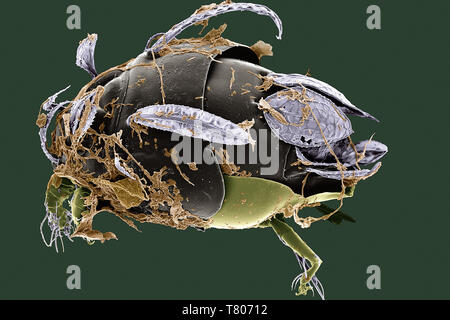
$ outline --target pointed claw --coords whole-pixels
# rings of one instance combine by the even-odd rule
[[[280,121],[280,117],[275,116],[270,112],[265,112],[264,115],[269,126],[277,137],[287,143],[306,148],[318,147],[326,144],[325,139],[330,144],[343,139],[347,137],[353,133],[351,122],[345,115],[340,113],[333,107],[333,103],[327,98],[310,89],[305,89],[307,98],[312,100],[305,104],[298,100],[292,100],[281,94],[289,91],[283,90],[272,95],[266,99],[270,106],[283,116],[286,121]],[[294,87],[293,89],[303,94],[303,88],[299,87]]]
[[[311,266],[307,259],[304,258],[299,255],[294,251],[293,251],[302,272],[297,276],[294,278],[291,284],[291,290],[294,290],[303,276],[305,276],[306,270],[308,270]],[[322,285],[318,278],[314,275],[311,280],[311,283],[312,281],[314,287],[322,299],[323,300],[325,299],[323,286]],[[289,247],[283,239],[279,236],[278,237],[279,239],[284,245]]]
[[[305,274],[306,270],[310,268],[311,266],[307,259],[304,258],[300,256],[295,252],[294,253],[295,255],[297,260],[300,267],[304,272],[298,275],[294,280],[292,284],[295,282],[294,288]],[[314,288],[317,292],[323,301],[324,299],[325,301],[324,289],[321,283],[315,274],[310,281],[312,283]],[[314,295],[314,291],[313,289],[313,293]]]
[[[173,132],[185,136],[198,138],[215,143],[230,145],[244,145],[249,143],[248,133],[237,125],[230,121],[202,110],[181,105],[168,104],[166,105],[155,105],[142,108],[128,118],[127,122],[130,126],[130,120],[138,124],[156,129]]]
[[[264,5],[249,3],[223,3],[194,14],[193,15],[172,27],[165,35],[158,39],[150,49],[148,46],[151,41],[149,40],[144,51],[152,51],[156,53],[161,49],[164,43],[168,43],[184,30],[196,23],[203,21],[215,16],[234,11],[250,11],[262,15],[268,16],[273,20],[277,27],[279,32],[277,39],[281,39],[282,33],[282,22],[276,13]]]
[[[95,67],[94,55],[97,38],[97,34],[89,34],[86,38],[81,41],[77,49],[76,60],[76,65],[83,69],[92,75],[94,79],[98,74]]]
[[[298,284],[298,283],[303,275],[304,274],[300,274],[296,276],[293,280],[291,284],[291,290],[295,290],[295,288]]]
[[[352,115],[370,119],[379,122],[375,117],[353,105],[342,93],[330,85],[324,82],[311,77],[299,74],[292,74],[272,73],[267,76],[273,77],[275,83],[281,85],[290,87],[293,86],[297,86],[300,84],[308,88],[313,89],[326,96],[331,99],[338,101],[340,103],[337,105],[346,115]]]

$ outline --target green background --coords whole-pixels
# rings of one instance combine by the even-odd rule
[[[210,26],[229,23],[224,37],[250,45],[261,39],[273,45],[274,56],[261,59],[264,66],[275,71],[287,73],[306,73],[309,68],[313,76],[335,86],[354,103],[380,119],[381,123],[352,117],[357,140],[366,139],[376,131],[375,139],[388,145],[389,151],[378,174],[359,184],[354,198],[345,200],[344,210],[358,220],[338,226],[325,222],[316,223],[308,230],[296,229],[324,262],[318,273],[329,299],[448,299],[450,257],[448,232],[450,217],[446,206],[448,195],[448,138],[449,104],[448,99],[449,43],[447,18],[450,8],[449,1],[333,1],[258,1],[274,9],[285,23],[283,41],[275,40],[276,29],[268,17],[236,12],[211,19]],[[139,55],[151,34],[165,31],[192,13],[204,1],[126,1],[10,1],[2,5],[2,85],[1,166],[3,171],[1,189],[2,204],[0,226],[0,298],[55,299],[103,298],[122,299],[298,299],[290,290],[290,283],[299,271],[294,255],[268,230],[223,231],[211,230],[203,233],[192,230],[180,231],[157,225],[141,225],[142,234],[132,230],[112,215],[100,214],[93,225],[103,231],[114,231],[121,240],[88,246],[80,239],[70,244],[66,240],[66,253],[59,254],[42,244],[38,227],[44,215],[44,192],[52,168],[41,151],[35,121],[40,105],[48,96],[70,84],[72,88],[59,99],[72,99],[90,76],[74,65],[77,43],[89,33],[99,34],[96,52],[96,70],[101,71]],[[366,8],[371,4],[379,4],[382,15],[382,30],[366,29]],[[82,290],[67,290],[66,285],[66,267],[73,264],[81,266]],[[81,6],[81,30],[68,30],[66,8],[70,3]],[[368,290],[366,268],[373,263],[381,268],[381,290]],[[194,36],[201,27],[192,27],[183,36]]]

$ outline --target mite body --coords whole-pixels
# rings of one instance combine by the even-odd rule
[[[291,217],[304,228],[316,221],[328,219],[337,223],[350,218],[339,211],[330,209],[320,203],[352,196],[356,183],[374,174],[382,163],[378,163],[371,169],[361,169],[360,165],[375,163],[387,152],[387,146],[371,140],[354,144],[349,137],[353,132],[348,114],[374,119],[371,115],[354,106],[338,91],[327,84],[308,76],[276,73],[259,65],[261,55],[270,54],[269,46],[261,42],[251,47],[235,43],[222,37],[225,25],[199,38],[177,39],[176,35],[192,24],[202,22],[215,15],[231,11],[248,10],[271,17],[281,31],[281,22],[276,14],[266,7],[253,4],[224,2],[203,7],[165,34],[158,34],[150,39],[143,53],[127,62],[97,75],[93,58],[97,35],[91,35],[80,43],[77,53],[77,63],[94,77],[73,100],[60,103],[55,102],[58,92],[44,103],[38,121],[43,150],[53,165],[54,173],[48,185],[46,196],[47,221],[52,232],[49,245],[55,244],[62,235],[100,241],[116,238],[115,233],[92,230],[92,219],[99,211],[109,211],[133,227],[133,221],[157,223],[180,229],[194,227],[202,231],[209,228],[238,229],[271,227],[283,243],[292,249],[305,272],[294,279],[293,286],[298,285],[298,294],[306,294],[312,284],[323,298],[323,289],[314,274],[322,263],[318,257],[284,220]],[[319,218],[297,216],[303,207],[316,207],[325,214]],[[52,117],[57,115],[50,149],[46,142],[46,132]],[[71,212],[63,207],[70,197]]]

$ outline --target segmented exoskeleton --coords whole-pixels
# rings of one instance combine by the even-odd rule
[[[134,59],[98,74],[93,61],[97,35],[90,35],[78,46],[76,64],[90,73],[93,79],[83,87],[73,100],[56,103],[56,99],[65,89],[48,98],[42,105],[38,120],[42,149],[53,165],[54,173],[48,184],[45,203],[47,214],[41,226],[47,221],[51,231],[50,247],[65,235],[69,239],[80,237],[90,242],[117,239],[115,233],[92,230],[92,219],[99,211],[109,211],[134,228],[134,221],[157,223],[183,230],[190,226],[204,231],[210,228],[229,229],[272,228],[282,242],[293,250],[304,273],[295,278],[292,285],[298,288],[298,294],[306,294],[313,284],[323,299],[323,289],[315,274],[322,261],[285,221],[292,217],[303,229],[320,220],[328,220],[335,223],[352,219],[340,211],[325,206],[322,202],[342,199],[353,196],[355,184],[377,172],[381,165],[378,161],[388,151],[386,146],[371,139],[354,144],[350,137],[353,131],[349,115],[376,120],[373,116],[355,106],[341,93],[331,86],[308,75],[275,73],[258,65],[262,55],[271,55],[271,46],[260,41],[250,48],[221,37],[226,24],[198,38],[176,39],[177,35],[193,24],[206,24],[210,17],[232,11],[249,11],[268,16],[276,23],[281,40],[282,24],[276,13],[263,5],[226,2],[204,6],[165,33],[158,33],[149,39],[143,53]],[[299,217],[299,211],[306,207],[316,207],[324,214],[320,217]],[[201,158],[183,162],[192,147],[200,146]],[[56,115],[56,128],[52,133],[51,146],[47,148],[47,128]],[[278,164],[274,167],[259,158],[257,151],[271,150],[269,162]],[[188,148],[179,151],[180,138],[189,140]],[[374,162],[372,169],[360,168]],[[72,210],[66,209],[64,205],[68,200]]]

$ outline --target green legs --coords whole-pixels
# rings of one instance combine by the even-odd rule
[[[212,219],[211,227],[219,229],[247,229],[259,226],[262,222],[266,221],[277,212],[281,212],[288,206],[301,205],[305,203],[305,198],[294,193],[291,188],[277,182],[260,178],[250,177],[238,177],[225,175],[224,178],[226,194],[222,207]]]
[[[57,224],[61,229],[66,225],[67,219],[66,209],[64,207],[64,203],[72,194],[75,189],[75,185],[67,178],[60,178],[54,175],[51,179],[48,185],[46,193],[46,202],[48,213],[50,214],[49,221],[51,223]]]
[[[312,250],[298,235],[290,226],[276,217],[274,217],[263,225],[272,227],[275,232],[283,242],[293,250],[297,254],[301,257],[306,259],[310,262],[311,266],[306,272],[306,278],[304,274],[300,279],[300,283],[297,295],[305,295],[311,288],[308,284],[313,277],[320,266],[322,262],[321,260]]]
[[[45,244],[50,247],[54,244],[57,251],[58,251],[57,240],[60,239],[64,251],[64,245],[62,240],[63,236],[70,238],[73,231],[73,227],[78,225],[83,213],[86,209],[83,198],[89,195],[89,189],[78,187],[68,178],[63,178],[53,175],[50,180],[47,187],[45,204],[47,212],[41,224],[41,232],[42,238]],[[51,233],[49,243],[45,238],[43,228],[45,222],[47,222]],[[65,204],[72,195],[70,202],[71,212],[65,208]]]
[[[86,209],[84,202],[84,198],[88,196],[91,192],[86,188],[82,187],[78,187],[72,183],[70,179],[53,176],[48,186],[46,194],[46,200],[47,208],[50,214],[53,214],[52,218],[57,221],[60,228],[64,228],[67,223],[67,219],[72,220],[77,225],[82,218],[82,214]],[[72,219],[67,213],[68,212],[64,207],[64,203],[68,200],[70,196],[72,196],[70,203]]]

